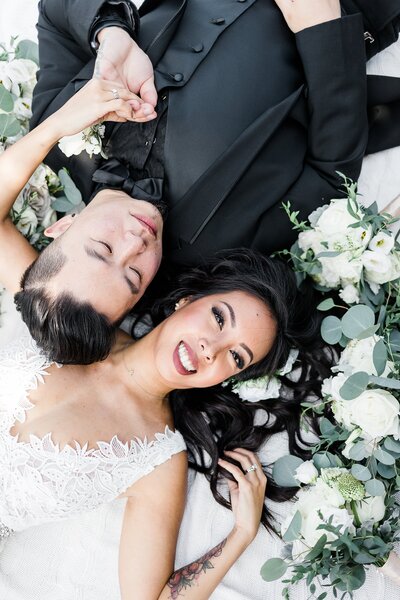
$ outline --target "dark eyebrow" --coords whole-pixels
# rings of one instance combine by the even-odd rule
[[[248,354],[250,358],[250,362],[252,362],[254,357],[253,353],[249,347],[246,344],[242,343],[240,345]]]
[[[231,322],[231,326],[234,327],[236,326],[236,320],[234,311],[231,305],[228,303],[224,301],[221,301],[221,303],[225,305],[228,309],[230,316]]]
[[[110,263],[108,259],[95,251],[95,250],[85,245],[84,248],[87,255],[91,257],[101,261],[104,262],[109,265]],[[126,276],[124,276],[124,279],[128,286],[131,293],[134,294],[138,294],[139,292],[139,288]],[[139,271],[138,274],[140,276]]]

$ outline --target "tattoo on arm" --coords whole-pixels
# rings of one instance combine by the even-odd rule
[[[196,561],[195,561],[173,573],[167,584],[171,591],[170,600],[176,600],[180,596],[182,592],[195,585],[201,574],[214,567],[211,559],[219,557],[227,541],[226,537],[224,540]]]
[[[104,38],[98,49],[94,69],[93,77],[95,78],[99,78],[100,76],[100,72],[101,68],[100,66],[102,61],[104,57],[104,47],[106,40],[105,38]]]

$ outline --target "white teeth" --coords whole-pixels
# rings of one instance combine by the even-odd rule
[[[182,341],[179,345],[178,350],[179,357],[182,364],[186,371],[191,372],[195,372],[196,370],[191,361],[189,357],[189,355],[184,343]]]

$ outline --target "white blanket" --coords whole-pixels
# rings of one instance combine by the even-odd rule
[[[94,512],[67,522],[46,525],[16,534],[9,539],[0,555],[0,598],[6,600],[119,600],[118,579],[118,546],[125,500],[119,500]],[[232,528],[232,514],[214,502],[205,478],[198,475],[190,484],[186,509],[180,533],[176,561],[177,568],[192,561],[222,540]],[[283,585],[279,582],[264,583],[259,574],[260,567],[268,558],[279,555],[281,547],[279,540],[260,529],[257,538],[232,568],[212,596],[212,600],[274,600],[280,598]],[[366,205],[376,200],[381,209],[400,194],[400,147],[365,158],[360,182],[360,191],[364,194]],[[12,35],[20,34],[35,39],[36,2],[32,0],[14,0],[0,5],[0,40],[6,40]],[[400,590],[371,567],[366,584],[355,596],[356,600],[400,600]],[[368,72],[400,76],[400,41],[369,62]],[[9,299],[2,306],[3,327],[0,331],[0,343],[4,343],[16,334],[21,325]],[[271,462],[288,451],[285,436],[276,434],[265,447],[262,458],[266,462]],[[290,591],[290,600],[306,600],[308,596],[304,586],[298,586]],[[268,506],[283,517],[290,508],[290,503]],[[328,594],[328,600],[334,597]]]

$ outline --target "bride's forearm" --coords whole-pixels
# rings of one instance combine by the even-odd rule
[[[234,529],[228,536],[207,553],[195,561],[174,572],[167,583],[158,599],[161,600],[172,600],[176,599],[199,600],[207,600],[229,570],[247,547],[251,541],[239,531]]]
[[[53,115],[6,150],[0,157],[0,220],[3,221],[7,218],[10,210],[16,198],[33,173],[62,135],[57,118]]]

